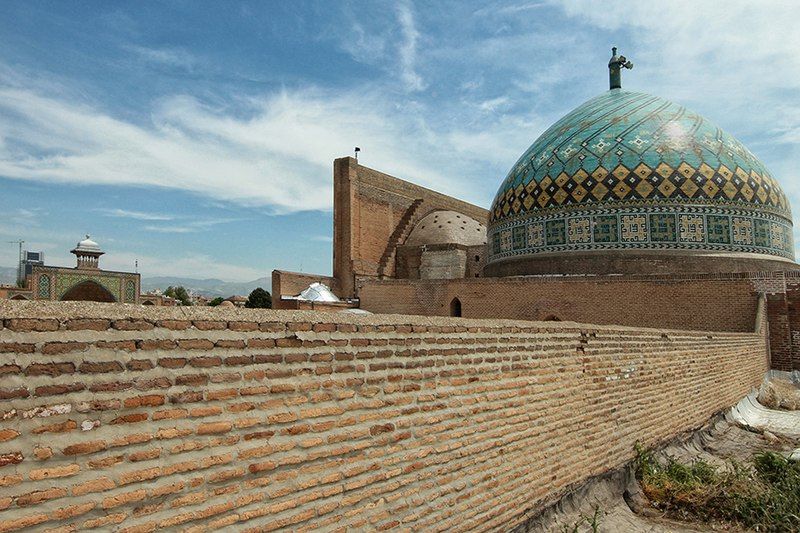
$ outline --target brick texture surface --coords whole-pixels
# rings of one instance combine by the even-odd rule
[[[225,309],[212,310],[4,302],[0,304],[2,354],[0,428],[0,532],[29,528],[73,530],[91,528],[146,532],[167,528],[192,530],[361,529],[413,528],[428,531],[504,530],[512,528],[577,483],[631,460],[636,440],[649,446],[701,425],[712,415],[732,405],[759,383],[766,368],[766,336],[752,332],[713,333],[540,322],[380,316],[360,317],[334,314]],[[57,341],[59,350],[44,350]]]
[[[758,292],[751,281],[740,277],[716,279],[712,276],[695,279],[676,277],[580,277],[570,278],[556,277],[526,278],[488,278],[453,280],[360,280],[359,291],[362,308],[377,313],[388,313],[449,316],[451,300],[458,298],[461,303],[462,316],[473,318],[502,318],[532,320],[564,320],[588,323],[675,328],[696,330],[753,331],[758,297]]]

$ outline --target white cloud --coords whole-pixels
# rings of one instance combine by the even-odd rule
[[[151,213],[128,210],[120,209],[115,209],[99,208],[94,210],[104,215],[117,218],[127,218],[146,221],[166,221],[173,220],[175,217],[171,215],[156,213]]]
[[[104,256],[101,260],[101,268],[111,270],[132,271],[137,260],[140,274],[145,277],[162,276],[185,276],[190,272],[192,277],[205,278],[216,278],[226,281],[233,281],[250,280],[265,276],[265,272],[257,269],[221,262],[217,259],[203,254],[178,255],[166,258],[134,254],[126,252],[117,252]]]
[[[127,46],[126,48],[144,61],[165,66],[187,70],[193,70],[199,62],[195,56],[184,49],[178,48],[152,48],[140,46]]]
[[[426,86],[422,78],[416,71],[417,43],[420,35],[416,27],[413,10],[408,2],[401,2],[397,4],[397,14],[402,36],[402,41],[400,42],[398,50],[399,54],[401,78],[405,84],[408,90],[415,91],[423,90]]]

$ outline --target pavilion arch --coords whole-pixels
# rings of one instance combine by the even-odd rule
[[[117,300],[109,290],[96,282],[91,280],[86,280],[71,287],[61,298],[62,301],[85,301],[108,302],[116,302]]]
[[[18,294],[10,298],[12,300],[25,300],[25,301],[29,300],[29,298],[21,294]]]

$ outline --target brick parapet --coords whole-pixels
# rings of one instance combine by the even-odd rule
[[[408,527],[427,530],[509,529],[577,482],[629,461],[635,440],[651,445],[698,426],[755,387],[766,369],[764,337],[758,334],[673,331],[610,326],[398,316],[373,316],[229,309],[138,308],[130,305],[0,303],[0,390],[4,396],[0,422],[0,531],[27,527],[100,528],[140,531],[177,527],[198,531],[231,527],[263,530]]]

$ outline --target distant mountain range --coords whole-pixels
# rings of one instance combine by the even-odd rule
[[[247,282],[227,282],[217,279],[201,279],[177,277],[142,277],[142,292],[148,292],[155,289],[165,290],[168,286],[182,286],[191,292],[210,297],[239,295],[246,296],[258,286],[271,292],[271,280],[266,277]],[[0,284],[16,284],[17,269],[13,267],[0,267]]]
[[[191,292],[210,297],[239,295],[246,296],[258,286],[271,292],[271,280],[265,277],[247,282],[227,282],[217,279],[200,279],[176,277],[142,277],[142,293],[157,289],[165,290],[168,286],[182,286]]]

